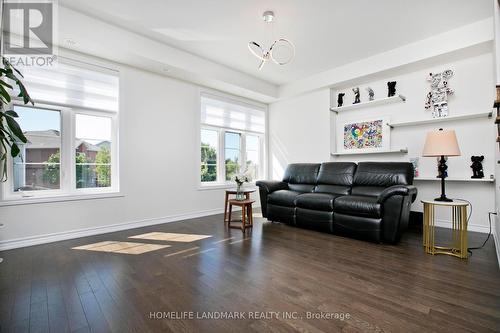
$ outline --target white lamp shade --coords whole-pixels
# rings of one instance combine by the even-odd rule
[[[436,131],[428,132],[422,156],[426,157],[441,156],[460,156],[461,154],[456,135],[454,130],[441,130]]]

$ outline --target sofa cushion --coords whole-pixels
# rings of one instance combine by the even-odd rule
[[[354,175],[356,168],[356,164],[351,162],[326,162],[321,164],[318,174],[317,183],[322,184],[336,185],[351,186],[353,183]]]
[[[288,190],[278,190],[268,195],[268,203],[271,204],[282,206],[290,207],[294,207],[295,205],[295,200],[297,196],[301,194],[301,192],[299,192]]]
[[[310,184],[315,185],[318,172],[320,164],[312,163],[297,163],[293,164],[289,164],[284,174],[283,181],[292,184]]]
[[[381,209],[381,205],[377,201],[377,197],[362,196],[352,195],[335,198],[337,199],[334,202],[334,211],[337,213],[341,213],[349,215],[362,216],[367,217],[380,218],[382,214]]]
[[[414,174],[412,163],[404,162],[359,162],[354,178],[354,186],[372,186],[389,187],[395,185],[412,185]]]
[[[329,211],[333,211],[333,206],[335,198],[340,195],[336,195],[327,193],[306,193],[300,195],[296,197],[295,201],[295,205],[298,207],[314,210]]]

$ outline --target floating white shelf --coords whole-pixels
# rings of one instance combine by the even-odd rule
[[[465,115],[452,116],[437,118],[428,119],[412,121],[390,123],[386,124],[392,128],[408,126],[415,126],[420,125],[437,123],[444,122],[464,120],[470,119],[481,118],[492,118],[492,112],[481,112],[483,113],[463,114]]]
[[[362,151],[354,151],[335,153],[331,153],[331,156],[335,156],[352,155],[356,155],[375,154],[407,154],[409,149],[405,148],[403,149],[395,150],[375,151],[364,152]]]
[[[495,179],[489,178],[476,179],[470,178],[459,178],[447,177],[449,178],[445,178],[446,182],[452,181],[453,182],[482,182],[491,183],[495,182]],[[441,178],[433,177],[422,177],[418,176],[420,177],[415,177],[414,180],[419,181],[441,181]]]
[[[365,107],[381,105],[402,102],[406,101],[405,97],[401,95],[395,95],[395,96],[378,99],[371,101],[363,102],[355,104],[351,104],[340,107],[334,107],[330,108],[330,111],[336,112],[336,113]]]

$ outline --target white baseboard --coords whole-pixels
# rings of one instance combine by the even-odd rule
[[[127,222],[103,226],[73,230],[55,233],[27,237],[8,240],[0,241],[0,251],[48,243],[95,235],[108,233],[131,229],[154,225],[185,220],[224,213],[222,208],[208,210],[188,213],[173,215],[165,217],[153,218]]]
[[[486,226],[474,224],[469,223],[467,229],[469,231],[484,233],[488,234],[490,229],[489,230],[489,226]],[[450,228],[451,230],[452,225],[452,221],[446,220],[436,219],[435,222],[435,226],[446,228]]]

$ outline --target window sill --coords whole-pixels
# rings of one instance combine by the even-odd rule
[[[211,190],[216,190],[225,189],[223,190],[230,189],[236,189],[236,184],[231,182],[232,183],[203,184],[198,187],[199,192],[200,191]],[[256,185],[253,181],[249,183],[245,183],[242,188],[245,190],[248,189],[253,189],[257,186]]]
[[[98,199],[113,198],[124,197],[124,194],[121,192],[101,192],[103,193],[69,194],[64,194],[48,196],[43,196],[23,197],[7,199],[0,201],[0,207],[21,205],[46,203],[61,202],[73,201],[90,200]]]
[[[222,183],[219,183],[215,184],[201,184],[198,188],[199,191],[212,190],[227,189],[236,188],[236,185],[231,183],[226,183],[220,184]]]

